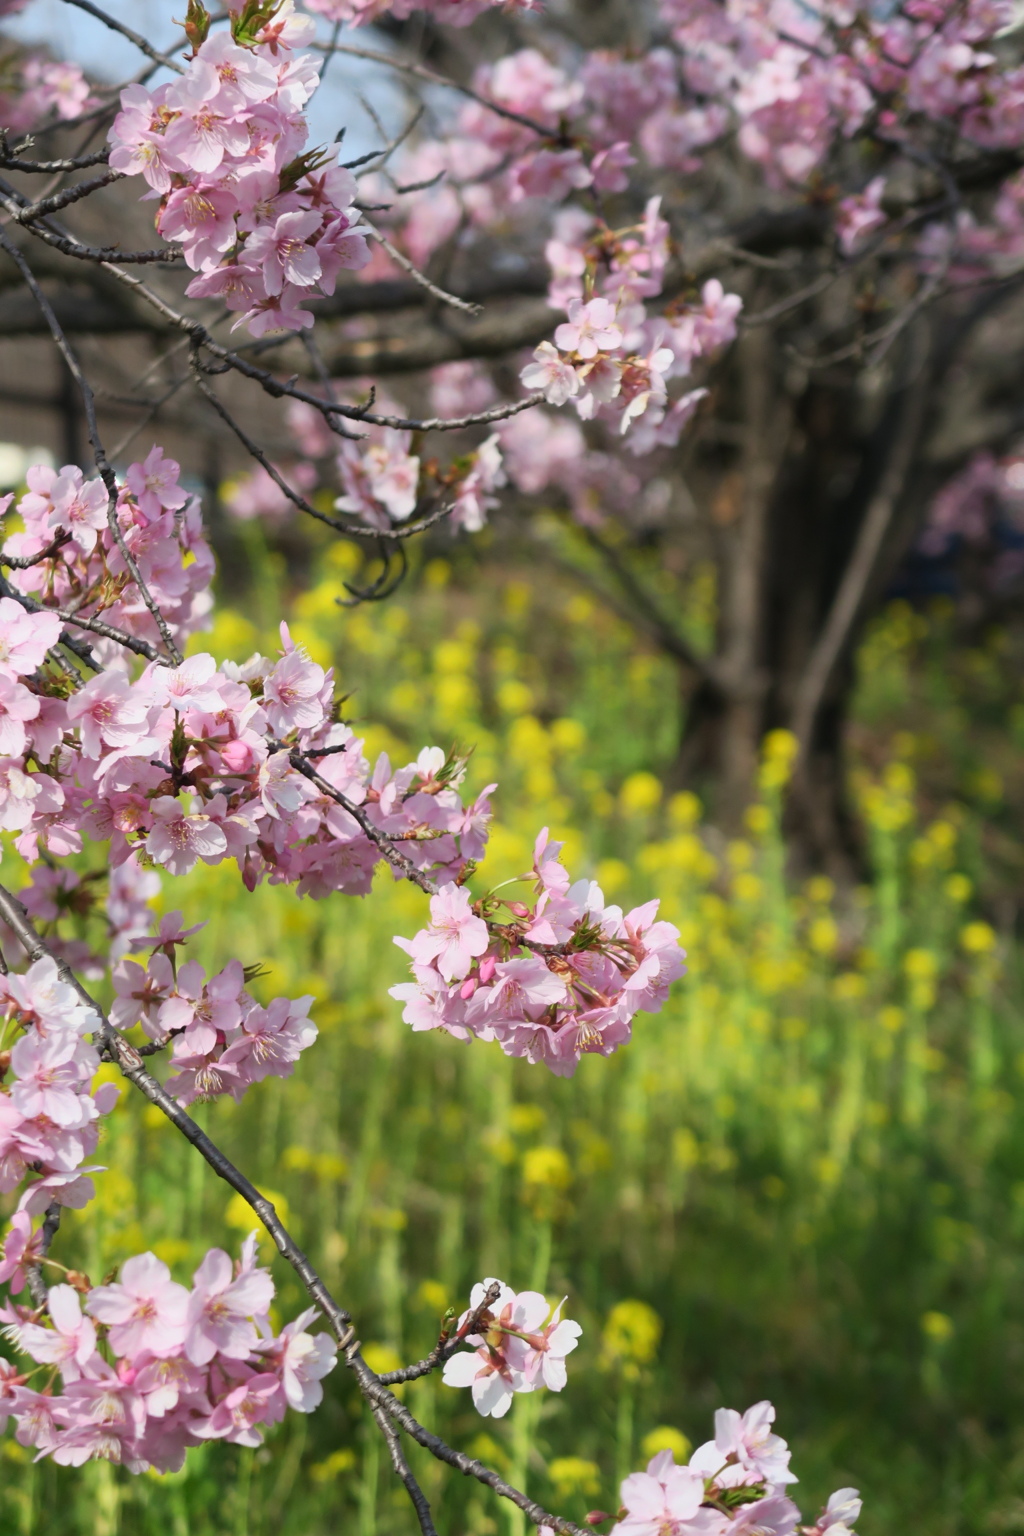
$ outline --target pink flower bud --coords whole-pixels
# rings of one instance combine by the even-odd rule
[[[521,902],[508,902],[506,904],[510,912],[515,916],[521,918],[529,917],[529,908]]]
[[[234,773],[246,772],[253,767],[253,754],[250,745],[241,740],[234,740],[227,743],[220,751],[221,761],[228,770]]]
[[[472,998],[479,984],[476,978],[471,977],[462,983],[459,994],[462,1000],[467,1001]]]
[[[492,955],[487,955],[481,960],[479,968],[479,980],[481,985],[486,985],[493,979],[496,967],[496,957]]]

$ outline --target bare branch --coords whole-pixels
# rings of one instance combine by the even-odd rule
[[[108,170],[88,180],[77,183],[11,214],[12,220],[17,223],[28,224],[85,198],[97,190],[114,182],[125,179],[124,172]]]
[[[433,1520],[429,1503],[420,1485],[411,1470],[403,1452],[399,1436],[382,1405],[374,1403],[370,1409],[386,1442],[394,1471],[403,1483],[415,1510],[423,1536],[438,1536]]]
[[[452,89],[472,100],[499,116],[530,130],[543,138],[559,139],[558,132],[526,116],[504,107],[470,88],[423,65],[400,59],[382,52],[345,45],[334,44],[328,51],[381,64],[429,83]]]
[[[815,721],[826,691],[852,631],[903,490],[919,444],[932,383],[927,357],[929,340],[922,336],[910,365],[914,376],[906,391],[903,408],[881,480],[862,521],[853,552],[799,684],[793,710],[793,730],[800,745],[801,760],[805,759],[810,749]]]
[[[89,0],[65,0],[65,2],[85,12],[98,20],[111,30],[118,32],[155,63],[167,67],[179,74],[185,73],[183,66],[171,57],[158,51],[143,36],[126,25],[110,16]]]
[[[420,271],[411,260],[407,257],[378,229],[364,217],[360,223],[382,247],[391,259],[411,276],[414,282],[425,289],[432,297],[442,303],[467,314],[478,315],[481,311],[480,306],[466,301],[437,286]]]

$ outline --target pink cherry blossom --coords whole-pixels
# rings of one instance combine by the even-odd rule
[[[125,748],[140,743],[147,733],[150,704],[143,692],[129,683],[121,674],[105,671],[89,679],[68,701],[68,719],[77,725],[81,735],[82,749],[87,757],[99,759],[107,748]]]
[[[96,1332],[92,1320],[82,1315],[79,1296],[68,1284],[50,1286],[47,1299],[47,1307],[53,1328],[46,1328],[36,1324],[27,1324],[20,1331],[19,1345],[40,1363],[58,1365],[67,1384],[79,1380],[84,1367],[90,1362],[96,1351]]]
[[[320,229],[322,221],[319,213],[298,211],[281,214],[274,223],[259,226],[246,243],[241,264],[260,271],[267,294],[274,296],[281,294],[287,282],[304,288],[313,285],[321,275],[321,263],[316,251],[307,242],[309,236]]]
[[[298,1411],[309,1413],[319,1405],[323,1398],[322,1379],[334,1369],[337,1359],[337,1344],[330,1335],[322,1332],[316,1335],[307,1333],[308,1326],[318,1315],[316,1308],[308,1308],[284,1327],[277,1339],[259,1346],[261,1354],[279,1375],[288,1405]]]
[[[541,391],[549,404],[560,406],[579,393],[581,379],[572,364],[564,360],[550,342],[543,341],[534,350],[534,362],[521,369],[520,379],[527,389]]]
[[[469,893],[448,881],[430,901],[431,920],[430,927],[420,933],[412,943],[401,940],[395,940],[409,952],[416,964],[423,965],[436,960],[438,971],[447,982],[464,979],[468,973],[474,956],[482,955],[488,947],[489,937],[486,923],[471,911]]]
[[[3,1243],[3,1256],[0,1262],[0,1284],[8,1283],[12,1296],[24,1289],[27,1283],[26,1270],[38,1262],[41,1252],[42,1228],[34,1232],[31,1218],[27,1212],[19,1210],[11,1218],[8,1231]]]
[[[774,1485],[784,1485],[797,1480],[789,1468],[790,1453],[785,1441],[771,1431],[776,1411],[769,1401],[761,1401],[742,1414],[730,1409],[718,1409],[715,1416],[715,1439],[697,1448],[690,1463],[706,1476],[717,1476],[726,1466],[728,1485],[764,1482]]]
[[[556,328],[554,337],[557,347],[564,352],[574,353],[583,361],[595,358],[599,352],[613,350],[621,346],[623,339],[622,331],[616,321],[616,307],[607,299],[598,297],[586,303],[579,300],[572,300],[568,307],[568,322]]]
[[[618,1536],[680,1536],[697,1514],[704,1499],[705,1490],[704,1479],[696,1470],[675,1465],[671,1450],[666,1450],[657,1454],[648,1464],[646,1471],[632,1474],[621,1485],[621,1501],[627,1512],[612,1529]]]
[[[218,1353],[232,1359],[245,1359],[258,1343],[258,1333],[253,1320],[265,1316],[273,1296],[273,1287],[268,1274],[256,1269],[243,1270],[235,1277],[230,1257],[222,1250],[212,1249],[194,1275],[194,1288],[188,1304],[185,1349],[188,1359],[195,1365],[205,1365]]]
[[[27,740],[25,722],[33,719],[38,715],[40,706],[38,697],[10,676],[0,673],[0,756],[14,758],[20,757],[24,753]]]
[[[165,867],[171,875],[182,875],[192,869],[198,860],[208,863],[218,863],[227,853],[227,839],[222,829],[201,813],[188,814],[176,798],[164,795],[152,802],[151,811],[154,824],[145,841],[146,851],[155,862]]]
[[[324,669],[314,662],[300,649],[293,649],[284,655],[265,679],[263,695],[264,707],[270,727],[279,736],[285,736],[297,729],[312,730],[324,723],[324,711],[321,698],[326,676]]]
[[[42,663],[48,649],[57,643],[63,623],[56,615],[47,613],[29,613],[11,597],[1,597],[0,602],[0,674],[10,678],[33,673]]]
[[[471,1388],[475,1407],[483,1416],[502,1417],[508,1410],[515,1392],[531,1392],[542,1385],[557,1391],[563,1389],[566,1379],[564,1357],[575,1348],[581,1331],[578,1324],[560,1319],[561,1303],[547,1325],[542,1327],[549,1312],[548,1302],[540,1293],[528,1291],[516,1294],[502,1282],[487,1278],[472,1289],[469,1308],[458,1321],[461,1330],[495,1284],[501,1289],[481,1321],[478,1332],[465,1335],[465,1341],[473,1351],[453,1353],[444,1364],[443,1380],[447,1386]]]
[[[169,1268],[150,1252],[128,1259],[122,1267],[120,1282],[92,1288],[86,1305],[88,1313],[96,1320],[109,1326],[111,1347],[118,1354],[135,1355],[145,1349],[160,1357],[172,1355],[184,1341],[186,1316],[189,1298],[186,1288],[171,1280]]]

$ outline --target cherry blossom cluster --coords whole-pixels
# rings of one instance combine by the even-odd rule
[[[558,1076],[571,1076],[585,1052],[608,1056],[630,1039],[632,1019],[638,1011],[659,1012],[672,982],[685,972],[677,928],[657,918],[657,899],[624,915],[620,907],[606,906],[599,885],[586,879],[572,883],[558,856],[563,845],[549,841],[546,827],[537,838],[533,871],[534,904],[488,896],[474,903],[466,889],[450,881],[430,901],[430,924],[411,940],[398,937],[394,941],[411,956],[414,981],[393,987],[390,994],[405,1004],[403,1016],[416,1032],[440,1028],[460,1040],[498,1041],[505,1053],[545,1065]],[[508,921],[496,920],[501,907],[507,910]]]
[[[444,466],[413,451],[413,433],[375,425],[362,429],[360,441],[338,438],[326,426],[318,410],[302,401],[291,401],[287,415],[299,457],[273,465],[284,481],[301,494],[307,494],[321,482],[333,480],[342,492],[334,498],[334,509],[358,518],[365,525],[385,532],[417,515],[432,516],[443,508],[445,522],[453,530],[478,531],[498,502],[497,491],[507,482],[499,432],[494,432],[477,447]],[[258,517],[274,523],[293,512],[293,505],[275,478],[261,465],[231,481],[224,500],[229,513],[243,522]],[[401,406],[378,389],[375,402],[377,410],[401,416]],[[333,388],[337,399],[347,398],[341,383]],[[451,391],[461,407],[464,394]],[[483,407],[466,405],[466,414]]]
[[[315,1041],[318,1031],[308,1016],[312,995],[298,999],[276,998],[266,1007],[259,1006],[246,990],[246,971],[236,960],[208,979],[199,961],[176,962],[177,950],[197,928],[182,929],[180,912],[162,918],[156,938],[136,941],[135,948],[152,950],[147,966],[123,958],[114,969],[113,981],[117,996],[110,1013],[111,1022],[122,1031],[140,1023],[152,1042],[171,1047],[171,1063],[175,1070],[167,1085],[183,1105],[228,1094],[239,1100],[249,1086],[270,1076],[289,1076],[301,1052]]]
[[[20,58],[5,60],[5,88],[0,94],[0,127],[19,133],[40,125],[49,119],[70,121],[97,105],[81,67],[76,63],[29,53]],[[0,16],[6,13],[0,7]]]
[[[308,1414],[323,1400],[322,1379],[336,1364],[336,1343],[328,1334],[307,1332],[318,1312],[308,1308],[276,1334],[268,1317],[275,1290],[269,1272],[257,1264],[256,1233],[252,1233],[235,1265],[222,1249],[211,1249],[195,1272],[191,1289],[172,1280],[168,1267],[150,1252],[126,1260],[117,1282],[92,1287],[79,1273],[49,1288],[45,1311],[10,1303],[0,1311],[5,1337],[34,1367],[0,1359],[0,1430],[12,1419],[16,1441],[61,1465],[77,1466],[95,1458],[120,1463],[136,1474],[152,1467],[163,1473],[181,1468],[188,1448],[214,1438],[253,1448],[262,1442],[263,1427],[280,1421],[288,1408]],[[34,1262],[39,1235],[25,1237],[24,1222],[8,1235],[0,1275],[15,1294],[25,1288],[26,1266]],[[52,1390],[59,1372],[62,1390]]]
[[[190,296],[218,298],[256,337],[274,329],[297,330],[313,325],[313,312],[304,306],[315,294],[333,294],[340,270],[364,267],[369,258],[365,235],[356,228],[355,179],[326,153],[306,151],[308,127],[302,111],[319,82],[318,66],[312,55],[292,52],[313,35],[313,20],[295,15],[291,0],[273,6],[249,0],[241,11],[232,13],[230,31],[210,31],[210,18],[200,5],[190,6],[190,37],[195,49],[184,75],[151,91],[139,83],[125,88],[111,134],[110,166],[129,175],[142,175],[161,202],[155,224],[164,239],[179,244],[187,265],[197,273],[186,290]]]
[[[111,1083],[93,1087],[100,1064],[99,1054],[86,1037],[100,1026],[97,1015],[60,976],[56,960],[48,956],[36,961],[24,974],[0,976],[0,996],[4,1011],[0,1056],[0,1194],[14,1191],[30,1174],[35,1176],[21,1195],[15,1222],[24,1230],[30,1218],[54,1203],[81,1209],[95,1193],[90,1173],[98,1170],[84,1164],[97,1147],[100,1116],[112,1111],[120,1091]]]
[[[459,1319],[457,1336],[472,1349],[451,1354],[444,1365],[443,1382],[450,1387],[471,1387],[474,1405],[482,1416],[503,1417],[511,1405],[514,1393],[530,1393],[541,1387],[560,1392],[567,1382],[565,1357],[575,1349],[582,1332],[580,1325],[561,1316],[564,1300],[552,1310],[545,1296],[535,1291],[513,1292],[504,1282],[489,1278],[473,1287],[469,1307]],[[473,1331],[463,1332],[472,1323]],[[497,1296],[490,1296],[497,1286]]]
[[[333,674],[311,661],[282,628],[282,651],[276,660],[255,654],[245,665],[218,665],[211,654],[194,655],[176,669],[152,663],[132,679],[119,662],[72,689],[66,677],[44,665],[63,628],[54,611],[28,611],[13,598],[1,598],[0,614],[0,827],[17,833],[17,849],[32,862],[44,851],[58,857],[81,850],[83,836],[110,841],[110,864],[116,869],[135,855],[175,876],[232,857],[250,889],[264,878],[298,885],[299,892],[321,898],[333,890],[367,894],[381,850],[358,819],[363,815],[384,837],[401,839],[405,858],[418,870],[454,880],[483,850],[489,813],[488,790],[467,808],[456,791],[465,767],[434,747],[397,772],[383,755],[371,769],[351,728],[334,718]],[[100,506],[101,481],[83,481],[79,471],[29,470],[30,493],[17,504],[27,526],[4,545],[9,556],[33,557],[65,538],[58,553],[10,575],[12,586],[41,598],[64,600],[80,615],[100,613],[129,635],[154,633],[152,619],[127,573]],[[180,637],[208,610],[211,561],[196,507],[177,486],[177,467],[155,451],[129,471],[116,511],[123,538],[153,593],[166,602]],[[291,762],[296,749],[315,762],[319,786]],[[121,656],[115,640],[103,640],[94,650]]]
[[[773,1536],[826,1536],[850,1536],[863,1506],[857,1489],[843,1488],[832,1494],[814,1525],[799,1526],[800,1511],[784,1490],[798,1479],[789,1467],[790,1452],[785,1441],[772,1430],[776,1410],[765,1400],[740,1415],[736,1410],[720,1409],[715,1414],[715,1437],[697,1448],[684,1466],[676,1464],[672,1450],[661,1451],[649,1462],[645,1471],[629,1475],[621,1485],[622,1508],[609,1536]],[[613,1517],[597,1510],[588,1517],[588,1523],[599,1525]]]
[[[204,537],[199,503],[179,484],[180,466],[155,445],[145,459],[128,466],[113,506],[105,483],[98,477],[86,478],[77,466],[34,465],[27,470],[27,491],[15,504],[24,528],[6,538],[0,555],[31,564],[10,571],[7,580],[14,589],[39,603],[64,609],[84,619],[100,619],[128,634],[158,645],[161,636],[134,576],[138,572],[179,645],[206,622],[212,605],[209,588],[215,561]],[[46,645],[32,649],[32,664],[22,670],[35,671],[62,627],[54,616],[21,614],[14,599],[3,599],[4,632],[47,635]],[[38,761],[48,762],[60,740],[52,699],[31,714]],[[16,729],[5,719],[0,728],[0,754],[15,759],[24,750]],[[117,643],[100,638],[93,646],[100,660],[111,661],[122,653]],[[0,497],[0,513],[10,509],[14,496]],[[8,642],[0,640],[0,665]]]
[[[368,525],[384,530],[411,517],[428,491],[432,502],[449,504],[448,526],[476,532],[485,524],[487,513],[497,505],[496,491],[506,483],[497,433],[490,436],[476,450],[442,471],[438,466],[423,466],[418,455],[411,453],[412,433],[377,426],[369,428],[362,443],[342,440],[335,459],[343,493],[335,502],[336,510],[355,515]]]

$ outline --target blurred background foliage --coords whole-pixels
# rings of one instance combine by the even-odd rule
[[[300,573],[249,523],[241,526],[214,632],[196,647],[240,659],[277,642],[269,619],[287,611],[295,638],[336,672],[366,750],[406,761],[425,742],[471,746],[470,788],[500,780],[491,850],[477,889],[524,870],[540,824],[566,840],[566,863],[626,904],[658,894],[690,953],[690,972],[659,1017],[641,1016],[633,1044],[609,1061],[588,1057],[570,1083],[481,1045],[411,1034],[386,991],[404,972],[393,937],[422,923],[426,899],[382,875],[371,900],[300,901],[283,888],[244,893],[233,866],[198,870],[165,897],[207,923],[192,949],[210,968],[234,956],[267,966],[258,995],[314,993],[321,1038],[290,1079],[199,1110],[198,1118],[274,1199],[358,1323],[368,1360],[380,1370],[419,1356],[435,1341],[440,1318],[485,1273],[568,1298],[585,1331],[564,1394],[519,1398],[505,1421],[480,1420],[467,1399],[430,1378],[402,1390],[418,1416],[570,1517],[617,1505],[617,1480],[657,1449],[706,1439],[715,1407],[773,1398],[802,1480],[796,1492],[809,1519],[834,1487],[854,1483],[865,1496],[864,1535],[1012,1532],[1024,1528],[1024,978],[1018,941],[1024,638],[1009,624],[964,636],[952,603],[886,605],[859,652],[850,788],[865,839],[865,880],[848,889],[789,875],[779,822],[794,742],[785,732],[768,735],[744,835],[728,838],[706,822],[698,797],[671,782],[682,722],[675,670],[581,589],[546,568],[435,542],[388,604],[345,610],[336,601],[353,569],[347,547],[310,545]],[[210,1443],[172,1477],[37,1465],[10,1437],[0,1442],[0,1529],[4,1536],[389,1536],[412,1532],[412,1515],[341,1371],[311,1420],[292,1415],[256,1454]],[[238,1246],[252,1218],[151,1107],[128,1099],[105,1130],[98,1201],[62,1228],[60,1256],[99,1277],[148,1246],[185,1279],[212,1241]],[[414,1455],[445,1536],[524,1536],[521,1518],[481,1489]],[[714,582],[698,568],[686,608],[695,636],[714,623]],[[295,1278],[275,1261],[282,1319],[304,1305]]]

